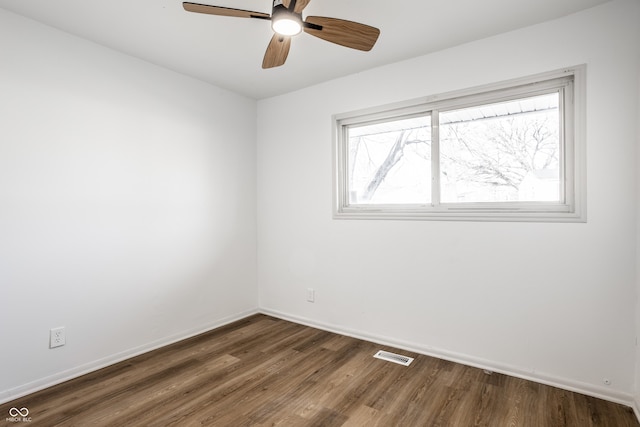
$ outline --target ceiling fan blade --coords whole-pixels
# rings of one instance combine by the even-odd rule
[[[270,19],[270,15],[265,13],[224,7],[207,5],[187,2],[183,2],[183,7],[186,11],[199,13],[233,17],[254,18]]]
[[[309,4],[311,0],[297,0],[294,8],[294,12],[297,13],[302,13],[305,7]],[[284,6],[288,9],[290,5],[291,1],[292,0],[283,0],[282,2]]]
[[[351,21],[325,17],[311,16],[306,18],[305,24],[312,24],[304,26],[304,31],[309,34],[327,41],[347,47],[360,50],[367,51],[371,50],[375,44],[380,33],[380,29],[363,24]]]
[[[290,49],[291,41],[291,37],[274,34],[266,50],[262,65],[263,69],[271,68],[280,66],[284,64],[287,58]]]

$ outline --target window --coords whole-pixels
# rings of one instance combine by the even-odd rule
[[[468,91],[420,99],[401,104],[335,116],[335,192],[334,209],[336,218],[435,219],[528,221],[584,221],[584,153],[582,127],[584,66]]]

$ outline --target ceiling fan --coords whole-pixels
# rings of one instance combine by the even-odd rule
[[[351,21],[328,17],[308,16],[304,21],[301,14],[311,0],[273,0],[272,14],[224,7],[207,5],[187,2],[183,2],[183,6],[186,11],[214,15],[270,20],[274,34],[266,50],[262,65],[264,69],[281,66],[285,63],[290,49],[291,38],[303,31],[311,35],[330,42],[347,47],[364,51],[368,51],[372,49],[380,33],[379,29],[363,24]]]

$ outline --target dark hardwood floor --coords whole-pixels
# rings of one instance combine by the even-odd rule
[[[262,315],[256,315],[204,334],[117,364],[0,406],[0,425],[61,426],[355,426],[566,426],[587,427],[591,426],[640,427],[630,408],[598,399],[499,374],[486,375],[482,370],[391,348],[382,348],[416,358],[409,367],[373,358],[373,354],[382,347],[372,343],[334,334]],[[5,419],[12,407],[29,409],[29,424],[11,422]]]

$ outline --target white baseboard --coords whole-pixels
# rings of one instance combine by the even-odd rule
[[[128,359],[209,331],[259,313],[258,309],[252,309],[234,315],[228,316],[206,325],[189,330],[137,347],[64,371],[37,380],[15,388],[2,391],[0,391],[0,404],[6,403],[13,400],[78,377]]]
[[[352,337],[425,355],[503,374],[547,385],[621,404],[633,408],[639,416],[638,402],[635,402],[631,394],[625,393],[594,385],[538,372],[531,372],[515,366],[497,363],[493,361],[426,346],[360,331],[348,329],[340,326],[316,321],[303,317],[292,315],[262,307],[259,311],[263,314],[335,333]]]
[[[639,423],[640,421],[640,396],[634,400],[632,407],[637,419]]]

